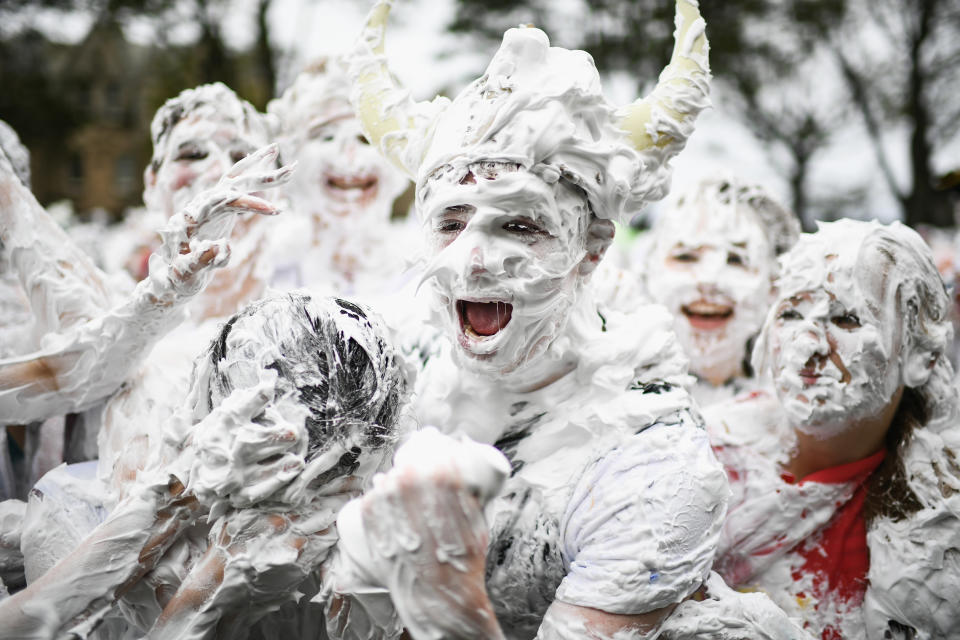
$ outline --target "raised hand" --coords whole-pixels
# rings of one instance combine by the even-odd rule
[[[275,168],[278,151],[277,145],[273,144],[259,150],[236,163],[220,180],[217,185],[196,195],[181,212],[174,215],[160,232],[163,242],[160,252],[150,257],[150,278],[161,287],[153,294],[163,303],[171,296],[177,299],[194,295],[208,283],[214,269],[222,267],[229,261],[230,251],[228,241],[238,214],[253,213],[273,216],[279,212],[274,205],[261,197],[259,192],[284,184],[290,179],[294,165]]]
[[[244,508],[268,499],[294,479],[304,469],[307,446],[307,437],[303,419],[296,419],[297,411],[304,411],[290,398],[281,399],[282,409],[278,404],[274,390],[275,380],[265,379],[256,386],[235,391],[191,430],[193,456],[187,474],[187,489],[211,507],[211,520],[229,507]]]
[[[338,519],[342,550],[379,586],[387,588],[406,628],[417,638],[496,638],[502,636],[485,590],[484,573],[488,533],[481,507],[496,493],[510,469],[505,459],[494,448],[445,437],[434,431],[420,431],[398,451],[392,471],[374,478],[374,487],[361,498],[346,505]]]

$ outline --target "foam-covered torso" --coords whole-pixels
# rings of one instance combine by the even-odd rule
[[[678,384],[687,380],[665,309],[646,307],[645,331],[635,331],[640,316],[609,312],[575,370],[538,391],[515,393],[458,369],[445,351],[430,358],[418,382],[417,414],[420,421],[494,445],[510,460],[512,472],[502,491],[487,510],[491,536],[487,555],[487,588],[503,628],[516,637],[531,637],[554,599],[615,612],[638,614],[677,602],[696,589],[709,567],[726,497],[726,484],[686,391]]]

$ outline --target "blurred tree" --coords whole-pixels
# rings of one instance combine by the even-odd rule
[[[273,53],[266,27],[266,15],[273,0],[258,0],[256,15],[250,14],[254,36],[246,51],[232,50],[223,39],[223,25],[232,7],[230,0],[0,0],[0,88],[0,117],[8,121],[31,151],[34,168],[34,193],[45,204],[68,197],[82,215],[97,207],[118,216],[128,207],[139,204],[140,170],[150,158],[149,125],[155,111],[163,102],[189,86],[221,80],[261,109],[272,96],[275,80]],[[55,43],[33,27],[52,14],[75,20],[75,13],[87,16],[93,24],[83,40],[71,44]],[[147,46],[129,43],[122,26],[136,18],[140,26],[152,26],[156,41]],[[192,45],[170,42],[176,27],[193,24],[198,38]]]
[[[272,0],[257,0],[252,20],[253,44],[249,52],[231,52],[224,39],[221,27],[228,15],[236,10],[236,3],[231,0],[1,0],[0,5],[0,25],[6,18],[34,13],[41,9],[50,9],[70,13],[79,13],[91,16],[95,23],[112,22],[123,24],[132,18],[147,17],[152,19],[157,37],[157,49],[167,51],[173,54],[186,53],[197,66],[196,84],[220,81],[232,87],[261,109],[272,96],[276,82],[276,54],[272,46],[266,17],[272,5]],[[184,52],[184,47],[172,47],[166,36],[176,27],[185,24],[196,25],[199,29],[199,40],[192,50]],[[247,60],[238,61],[238,57],[250,58],[261,81],[254,83],[240,82],[246,71]],[[264,84],[265,91],[251,85]],[[0,28],[0,39],[4,35]]]
[[[933,158],[960,135],[960,10],[960,0],[862,0],[850,3],[844,21],[836,28],[825,29],[824,34],[843,74],[852,101],[866,127],[883,177],[903,208],[905,223],[912,225],[923,223],[939,226],[955,225],[951,194],[936,188],[937,176],[933,163]],[[889,145],[889,133],[898,130],[907,131],[907,150]],[[895,165],[907,161],[909,174],[905,178],[896,176]],[[948,170],[960,168],[960,159],[954,159]]]
[[[960,0],[727,0],[701,3],[711,42],[711,65],[717,81],[715,96],[720,106],[739,116],[758,138],[787,153],[788,166],[780,167],[792,191],[792,205],[809,228],[814,217],[836,217],[838,210],[861,204],[866,185],[849,185],[843,194],[823,194],[810,184],[809,173],[816,156],[844,123],[861,122],[870,138],[884,179],[901,205],[902,218],[909,224],[954,225],[947,195],[934,189],[933,158],[957,136],[960,116]],[[671,52],[673,2],[669,0],[596,0],[562,5],[546,0],[457,0],[457,11],[449,30],[471,34],[490,43],[499,42],[504,25],[532,22],[546,29],[557,44],[589,50],[603,71],[627,71],[641,80],[640,92],[646,91]],[[909,129],[909,150],[892,134]],[[909,176],[898,178],[894,167],[906,164]]]

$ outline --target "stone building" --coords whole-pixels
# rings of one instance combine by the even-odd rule
[[[117,220],[128,207],[141,205],[142,175],[150,157],[149,125],[156,108],[183,89],[206,81],[209,65],[205,63],[203,45],[178,48],[144,47],[127,42],[117,21],[105,19],[95,23],[85,38],[76,45],[55,44],[32,30],[0,43],[0,117],[14,127],[32,153],[33,191],[43,205],[65,199],[72,200],[75,210],[83,216],[99,208]],[[229,61],[232,75],[240,80],[234,88],[262,104],[270,95],[249,55],[233,55]]]

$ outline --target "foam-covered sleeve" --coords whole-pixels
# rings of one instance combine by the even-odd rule
[[[677,424],[657,424],[631,437],[589,466],[579,479],[561,525],[562,555],[568,571],[557,591],[557,600],[619,614],[643,614],[681,601],[700,587],[711,567],[727,505],[729,491],[724,470],[713,455],[705,431],[688,421]]]

